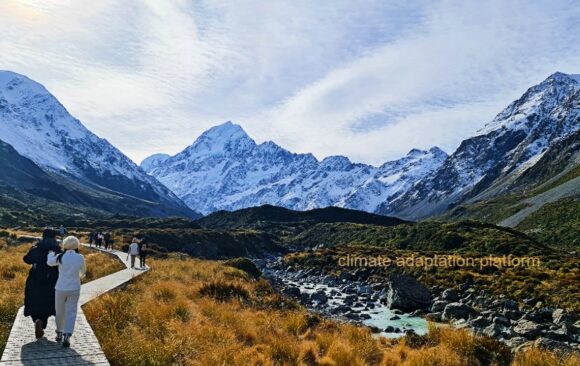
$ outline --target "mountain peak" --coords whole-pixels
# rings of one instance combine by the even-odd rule
[[[194,143],[184,151],[187,155],[196,154],[206,155],[209,154],[235,153],[256,146],[255,141],[249,137],[240,125],[235,124],[230,121],[226,122],[211,128],[202,133]]]
[[[428,152],[426,151],[415,148],[413,148],[408,152],[406,156],[413,157],[414,157],[426,154]]]
[[[39,94],[50,95],[46,88],[40,84],[23,75],[9,71],[0,70],[0,93],[4,94],[4,99],[11,103],[17,103],[22,100]]]
[[[202,137],[220,140],[236,140],[240,138],[250,138],[240,125],[232,123],[230,120],[226,122],[221,124],[213,127],[205,131],[201,136]]]
[[[436,146],[429,148],[429,152],[433,154],[434,155],[448,156],[448,154],[444,151],[438,147]]]
[[[560,82],[566,82],[573,81],[580,84],[580,74],[568,74],[561,72],[558,71],[548,77],[544,82],[549,82],[553,81]]]

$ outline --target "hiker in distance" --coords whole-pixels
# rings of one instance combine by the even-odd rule
[[[132,242],[129,246],[128,251],[128,256],[127,260],[131,259],[131,268],[135,269],[135,260],[137,256],[138,254],[139,256],[139,244],[140,240],[136,238],[132,238]]]
[[[112,234],[110,232],[106,232],[104,235],[104,239],[105,247],[106,250],[112,250],[114,242]]]
[[[47,262],[49,266],[58,266],[59,276],[55,288],[55,295],[54,299],[56,311],[56,342],[62,342],[63,347],[70,347],[70,339],[73,333],[78,311],[78,303],[80,295],[81,285],[81,278],[85,276],[86,268],[84,257],[78,251],[80,243],[78,238],[71,236],[67,236],[63,241],[63,251],[59,254],[53,251],[49,251]]]
[[[147,245],[145,240],[146,239],[142,238],[139,240],[138,247],[140,263],[140,268],[142,269],[146,269],[146,257],[148,253],[147,249]]]
[[[61,238],[65,238],[64,237],[67,233],[67,232],[66,228],[62,225],[60,225],[60,229],[59,230]]]
[[[30,249],[23,259],[25,263],[32,265],[25,286],[24,315],[31,317],[35,325],[35,334],[37,339],[42,338],[48,322],[48,318],[56,314],[55,307],[55,286],[59,277],[58,269],[47,266],[47,259],[49,252],[60,254],[61,250],[56,239],[57,234],[55,230],[51,229],[45,229],[42,235],[42,239]]]

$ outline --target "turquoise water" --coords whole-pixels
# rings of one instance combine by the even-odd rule
[[[377,327],[382,330],[390,326],[401,329],[402,333],[393,333],[381,332],[380,335],[389,338],[397,338],[403,336],[405,331],[410,329],[414,330],[417,334],[422,335],[427,333],[427,322],[425,319],[407,314],[395,314],[384,305],[379,302],[374,302],[375,308],[363,311],[364,307],[353,307],[352,310],[361,310],[360,313],[367,314],[372,318],[361,320],[365,325]],[[318,284],[306,282],[299,283],[295,281],[284,281],[293,284],[299,287],[301,292],[310,294],[319,290],[323,290],[329,298],[328,304],[335,306],[343,305],[345,296],[338,288],[322,284]],[[339,294],[330,299],[329,293],[333,290],[337,290]],[[390,319],[396,315],[401,319],[392,320]]]

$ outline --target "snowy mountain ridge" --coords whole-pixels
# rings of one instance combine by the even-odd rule
[[[437,169],[448,155],[437,147],[426,151],[414,149],[404,158],[375,167],[369,165],[352,163],[346,156],[331,156],[319,161],[311,154],[295,154],[270,141],[258,144],[245,133],[241,126],[228,121],[205,132],[191,145],[173,157],[157,154],[143,161],[141,167],[167,186],[192,208],[205,214],[220,210],[233,210],[265,204],[270,204],[300,210],[331,206],[336,206],[373,212],[386,200],[403,193],[417,180]]]
[[[0,140],[10,144],[18,153],[32,161],[45,170],[74,179],[85,184],[99,187],[142,199],[174,206],[180,211],[188,210],[184,204],[168,189],[141,169],[121,152],[107,141],[98,137],[90,131],[78,120],[71,116],[62,104],[42,85],[24,76],[8,71],[0,71]]]
[[[392,214],[409,219],[419,219],[442,212],[462,202],[488,197],[509,189],[508,181],[514,179],[538,162],[550,146],[575,133],[580,127],[580,76],[558,72],[551,75],[541,83],[530,88],[520,97],[502,111],[474,137],[464,140],[458,148],[435,174],[419,182],[410,190],[396,199],[386,202],[378,212],[385,214]]]

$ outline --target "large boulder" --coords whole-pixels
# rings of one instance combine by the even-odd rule
[[[472,315],[476,313],[474,309],[467,305],[459,302],[455,302],[453,303],[449,303],[445,308],[443,312],[442,319],[448,321],[454,319],[463,319],[467,320]]]
[[[414,277],[407,275],[401,275],[397,274],[391,276],[389,280],[389,285],[385,301],[387,306],[392,309],[398,309],[407,312],[411,312],[419,309],[424,310],[429,310],[432,302],[432,297],[428,288],[417,281]]]

